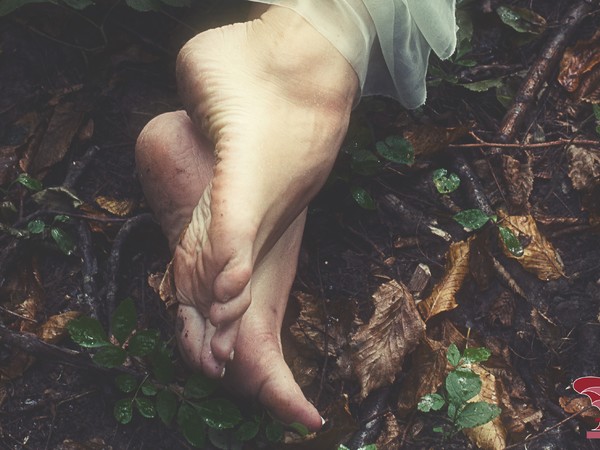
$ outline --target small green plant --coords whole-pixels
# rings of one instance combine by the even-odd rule
[[[362,447],[356,450],[377,450],[377,446],[374,444],[369,444],[369,445]],[[349,448],[343,445],[340,445],[337,450],[350,450]]]
[[[19,8],[28,4],[37,3],[47,3],[69,7],[75,10],[83,10],[95,4],[93,0],[3,0],[0,4],[0,16],[4,16]],[[189,7],[191,4],[191,0],[125,0],[125,3],[131,8],[140,12],[153,11],[159,11],[163,5],[174,7]]]
[[[84,316],[72,320],[68,325],[68,330],[73,341],[81,346],[95,351],[91,359],[99,366],[106,368],[122,368],[123,372],[115,377],[114,381],[118,389],[126,395],[115,403],[113,413],[116,420],[122,424],[130,423],[136,411],[142,417],[148,419],[159,418],[165,425],[171,425],[174,420],[185,438],[194,447],[203,448],[208,440],[219,449],[229,449],[242,448],[244,442],[263,437],[272,442],[280,442],[286,427],[278,421],[270,419],[264,411],[257,411],[249,418],[244,416],[239,408],[231,401],[218,395],[218,382],[195,373],[181,383],[177,383],[171,350],[158,331],[150,329],[138,329],[136,308],[132,299],[125,299],[116,309],[111,318],[111,337],[107,334],[98,320]],[[308,431],[302,424],[293,424],[288,428],[304,436]]]
[[[594,104],[593,106],[593,110],[594,116],[596,123],[596,133],[600,135],[600,105],[598,104]]]
[[[496,418],[502,412],[498,406],[483,401],[473,402],[469,401],[479,394],[482,386],[481,377],[471,370],[471,365],[477,363],[486,361],[492,353],[485,347],[471,348],[466,348],[462,355],[456,344],[450,344],[447,353],[447,360],[454,369],[447,375],[441,394],[435,393],[424,395],[418,403],[418,409],[423,412],[438,411],[447,405],[447,414],[450,421],[450,426],[436,427],[432,431],[442,433],[445,439],[449,439],[463,429],[476,427],[484,424]]]
[[[445,168],[441,168],[434,171],[432,177],[433,182],[437,190],[441,194],[448,194],[454,192],[460,185],[460,178],[454,173],[449,173]]]

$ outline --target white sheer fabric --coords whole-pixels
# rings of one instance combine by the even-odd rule
[[[406,108],[415,108],[423,104],[426,98],[425,78],[429,56],[431,49],[442,59],[448,58],[454,51],[456,44],[455,0],[251,0],[257,2],[273,4],[290,8],[300,14],[331,42],[350,63],[358,74],[363,95],[383,95],[395,98]]]

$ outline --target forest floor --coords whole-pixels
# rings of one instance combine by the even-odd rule
[[[286,357],[305,393],[328,421],[321,433],[303,438],[286,431],[285,442],[268,444],[271,431],[263,429],[244,448],[336,449],[341,442],[353,450],[376,442],[378,449],[464,448],[599,449],[600,441],[586,438],[600,415],[571,385],[579,376],[600,376],[600,39],[600,6],[597,1],[462,1],[458,55],[444,62],[431,58],[426,106],[407,112],[394,101],[378,98],[364,99],[352,115],[349,132],[330,180],[311,206],[283,339]],[[120,369],[101,369],[87,356],[98,351],[80,347],[69,338],[65,325],[79,314],[96,316],[105,327],[121,300],[131,298],[137,310],[137,329],[159,329],[167,353],[174,352],[174,385],[182,386],[190,375],[177,356],[166,289],[158,289],[171,255],[145,203],[134,165],[134,145],[141,128],[155,115],[180,108],[174,78],[174,63],[179,47],[198,31],[244,17],[243,4],[206,0],[187,10],[163,6],[161,12],[137,12],[121,2],[99,4],[80,12],[52,4],[30,4],[0,20],[0,179],[1,191],[0,278],[0,449],[170,449],[191,447],[177,427],[136,414],[126,426],[113,417],[114,405],[125,395],[115,387],[115,375],[147,376],[145,358],[130,357]],[[503,413],[485,426],[456,431],[446,409],[425,413],[416,408],[422,395],[444,391],[451,343],[461,350],[486,347],[492,357],[468,365],[482,383],[478,399],[498,406]],[[241,448],[240,444],[212,430],[205,448]],[[243,412],[253,408],[233,397]]]

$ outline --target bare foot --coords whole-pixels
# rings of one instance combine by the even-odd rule
[[[240,320],[250,305],[252,273],[321,187],[330,171],[346,131],[351,108],[358,85],[356,74],[343,56],[322,36],[297,14],[286,8],[270,7],[259,19],[208,31],[192,39],[181,51],[178,61],[178,81],[188,113],[195,125],[214,142],[217,160],[212,181],[193,212],[193,218],[175,253],[175,275],[180,301],[196,308],[197,313],[207,318],[202,354],[193,356],[204,372],[213,376],[220,375],[233,350],[241,324]]]
[[[242,319],[233,361],[228,364],[225,383],[237,392],[256,398],[276,416],[286,423],[301,422],[314,431],[321,427],[321,419],[315,408],[307,401],[293,377],[282,356],[280,338],[281,325],[295,271],[305,217],[305,211],[292,223],[268,253],[255,266],[251,279],[253,301]],[[193,125],[184,112],[164,114],[149,123],[138,140],[136,155],[140,176],[148,202],[155,212],[168,239],[171,249],[175,248],[180,236],[211,177],[214,160],[212,149],[208,142],[196,133]],[[182,305],[179,311],[180,331],[177,335],[182,353],[195,366],[201,358],[205,340],[212,337],[212,325],[194,306]]]

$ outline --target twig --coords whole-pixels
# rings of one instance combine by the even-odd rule
[[[81,219],[78,224],[79,246],[83,261],[82,267],[83,289],[83,301],[87,307],[89,314],[92,318],[98,319],[98,298],[96,297],[97,287],[95,278],[98,272],[97,260],[93,252],[92,238],[88,224]]]
[[[493,215],[494,213],[486,196],[484,193],[483,188],[479,180],[465,159],[461,157],[457,157],[454,166],[460,176],[462,184],[466,188],[469,199],[475,207],[479,209],[489,216]]]
[[[562,139],[560,140],[537,143],[516,143],[512,144],[508,143],[496,143],[484,142],[460,144],[449,144],[447,148],[482,148],[489,147],[506,148],[529,149],[544,148],[557,146],[561,146],[569,144],[587,146],[596,146],[600,147],[600,141],[590,140],[576,140]]]
[[[504,450],[507,450],[519,447],[527,443],[537,439],[541,437],[546,433],[560,427],[569,421],[586,412],[595,407],[591,405],[586,408],[580,411],[569,416],[552,426],[535,435],[531,436],[527,438],[521,442],[510,445],[504,448]]]
[[[563,15],[563,19],[558,27],[552,30],[552,36],[538,58],[531,67],[524,82],[515,97],[515,101],[505,115],[499,130],[498,141],[507,143],[513,139],[517,133],[543,84],[555,69],[566,45],[568,40],[578,25],[594,7],[598,5],[599,0],[580,0]]]
[[[117,277],[120,265],[120,258],[121,250],[130,233],[139,226],[151,223],[155,223],[152,215],[148,213],[144,213],[129,219],[125,222],[117,234],[113,243],[107,264],[108,269],[106,299],[105,305],[106,305],[105,317],[109,318],[116,307],[116,296],[118,288]]]

